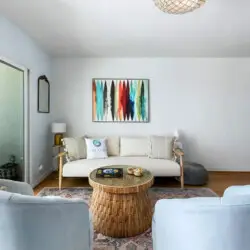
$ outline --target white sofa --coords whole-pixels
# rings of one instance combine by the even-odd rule
[[[64,138],[63,140],[65,148],[65,154],[67,159],[66,163],[62,165],[62,158],[61,161],[61,169],[59,172],[59,187],[61,188],[62,177],[88,177],[90,172],[97,168],[115,165],[125,165],[141,167],[150,171],[154,176],[159,177],[173,176],[174,177],[183,177],[183,172],[183,167],[173,159],[173,137],[168,137],[158,136],[154,137],[150,136],[141,137],[107,136],[107,144],[108,158],[100,159],[87,159],[87,152],[86,145],[84,142],[84,137],[74,138]],[[63,158],[63,153],[58,156]],[[182,179],[181,184],[183,188],[183,178]],[[97,138],[104,138],[100,136]]]

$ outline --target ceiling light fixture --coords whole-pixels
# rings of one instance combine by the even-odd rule
[[[201,6],[205,4],[206,0],[152,0],[156,3],[155,4],[161,11],[172,14],[182,14],[193,11],[196,9],[200,8]]]

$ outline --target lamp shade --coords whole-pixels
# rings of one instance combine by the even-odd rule
[[[64,123],[52,123],[52,133],[65,133],[66,131],[66,124]]]

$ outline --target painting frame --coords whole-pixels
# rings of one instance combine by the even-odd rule
[[[91,100],[92,104],[92,122],[97,123],[149,123],[150,121],[150,79],[146,78],[92,78],[91,87],[92,91],[91,92],[92,96]],[[108,83],[114,81],[115,81],[115,84],[117,84],[117,81],[123,82],[125,81],[129,83],[129,85],[135,81],[137,82],[140,81],[146,84],[147,94],[147,95],[143,97],[146,97],[146,112],[147,116],[146,119],[138,120],[123,120],[111,119],[113,120],[107,119],[109,120],[102,119],[100,120],[96,119],[94,112],[94,108],[95,110],[96,108],[94,105],[94,98],[96,98],[96,96],[94,96],[94,84],[96,84],[96,81],[99,81]]]

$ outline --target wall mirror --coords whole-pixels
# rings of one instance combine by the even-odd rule
[[[50,111],[50,84],[46,76],[45,75],[38,77],[38,112],[41,113],[49,113]]]

